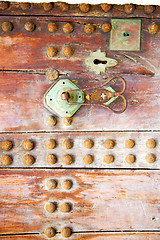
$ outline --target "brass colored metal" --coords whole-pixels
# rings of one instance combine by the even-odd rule
[[[10,4],[10,3],[6,1],[2,1],[1,3],[0,1],[0,8],[1,10],[5,10],[9,8]]]
[[[48,149],[54,149],[56,146],[56,141],[52,139],[48,139],[50,140],[47,140],[46,145]]]
[[[60,208],[63,213],[67,213],[71,211],[71,207],[70,203],[63,203]]]
[[[45,208],[46,211],[50,213],[51,213],[55,212],[57,207],[55,203],[51,202],[47,202],[49,203],[46,203]]]
[[[67,238],[69,238],[71,236],[72,232],[70,228],[66,227],[64,227],[61,231],[61,233],[62,237]]]
[[[43,2],[43,6],[44,10],[48,12],[52,10],[53,8],[53,3],[49,2],[45,2],[44,4]]]
[[[94,159],[94,157],[93,156],[88,154],[89,155],[85,155],[83,159],[83,162],[88,165],[93,163]]]
[[[31,7],[31,3],[25,2],[24,2],[20,3],[20,5],[21,9],[25,11],[30,9]]]
[[[125,161],[129,164],[133,164],[135,161],[135,156],[131,154],[128,154],[125,159]]]
[[[64,190],[70,190],[72,188],[73,184],[71,180],[66,179],[66,180],[63,181],[61,185]]]
[[[59,73],[56,69],[52,68],[48,68],[50,69],[47,69],[46,74],[47,78],[51,81],[53,81],[57,79],[58,79],[59,75]],[[56,119],[55,117],[54,119]]]
[[[57,186],[57,181],[53,179],[49,179],[48,181],[47,179],[46,185],[47,189],[52,190],[56,188]]]
[[[135,5],[131,4],[126,4],[125,7],[125,12],[128,14],[133,14],[135,10]]]
[[[6,166],[11,165],[13,161],[12,157],[8,155],[4,155],[1,160],[2,164]]]
[[[62,144],[63,148],[67,149],[71,149],[73,146],[73,141],[67,138],[67,139],[64,140]]]
[[[63,31],[68,34],[72,32],[73,32],[74,28],[72,24],[68,23],[66,23],[63,27]]]
[[[50,228],[45,229],[45,233],[46,237],[51,238],[55,236],[56,234],[56,232],[54,228],[50,227]]]
[[[31,140],[25,140],[23,144],[23,148],[27,151],[31,151],[34,147],[34,142]]]
[[[34,157],[31,155],[28,154],[24,156],[24,160],[23,158],[25,164],[28,165],[33,165],[35,161]]]
[[[51,154],[49,154],[48,156],[47,154],[46,161],[47,163],[51,165],[55,164],[57,161],[57,159],[55,155]]]
[[[149,14],[153,13],[156,9],[156,6],[152,5],[145,5],[144,7],[144,11],[148,14]]]
[[[53,57],[55,57],[58,53],[58,52],[57,48],[53,47],[49,47],[47,51],[47,55],[52,58]]]
[[[57,119],[55,117],[51,116],[50,115],[47,119],[46,123],[50,126],[52,127],[56,125],[57,121]]]
[[[94,144],[93,140],[89,139],[88,139],[84,141],[84,147],[90,149],[94,146]]]
[[[64,119],[63,117],[63,122],[66,126],[70,126],[73,122],[73,118],[69,117],[65,117]]]
[[[152,149],[156,147],[156,141],[153,139],[148,139],[146,142],[146,147],[150,149]]]
[[[85,13],[89,12],[90,11],[91,5],[89,4],[83,3],[79,5],[80,10]]]
[[[3,22],[2,25],[2,30],[5,32],[11,32],[13,29],[13,24],[11,22],[7,21],[5,22]]]
[[[56,32],[58,29],[58,28],[57,24],[53,22],[49,22],[47,26],[48,31],[52,33]]]
[[[115,145],[115,141],[110,139],[106,140],[104,143],[104,147],[108,149],[113,149]]]
[[[84,28],[85,32],[88,34],[92,34],[95,30],[95,26],[93,24],[89,23],[90,24],[86,24]]]
[[[131,139],[129,139],[125,141],[125,147],[131,149],[129,148],[133,148],[135,145],[135,141]]]
[[[106,164],[110,164],[114,162],[114,156],[112,155],[105,155],[104,160],[104,161]]]
[[[6,151],[8,151],[12,149],[13,145],[14,144],[10,141],[4,141],[2,144],[2,149]]]
[[[112,9],[112,5],[110,4],[103,3],[105,4],[101,4],[101,7],[104,12],[108,12]]]
[[[36,26],[35,25],[33,22],[28,22],[30,21],[26,22],[24,26],[25,30],[29,32],[33,32],[34,31]]]
[[[65,165],[71,165],[73,162],[73,157],[70,155],[64,155],[62,159],[62,163]]]
[[[61,11],[64,12],[69,10],[69,4],[65,2],[57,2],[56,5],[59,9],[60,8]]]
[[[110,32],[112,27],[110,23],[104,23],[102,26],[103,33],[104,32]]]
[[[151,34],[155,34],[159,32],[160,28],[160,26],[155,23],[152,23],[149,27],[149,31]]]
[[[64,52],[65,56],[69,57],[73,55],[74,54],[74,50],[71,46],[67,46],[64,48]]]
[[[156,156],[154,154],[150,153],[151,154],[146,155],[145,160],[149,163],[154,163],[156,160]]]

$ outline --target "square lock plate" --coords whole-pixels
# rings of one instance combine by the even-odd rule
[[[110,38],[110,50],[114,50],[131,51],[140,51],[140,46],[141,28],[141,20],[125,19],[113,19],[111,20],[112,28]]]

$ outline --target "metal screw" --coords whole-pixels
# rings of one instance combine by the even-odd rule
[[[9,8],[10,4],[10,3],[6,1],[7,2],[3,1],[1,2],[0,3],[0,8],[1,10],[5,10]]]
[[[59,2],[58,4],[57,2],[57,6],[61,9],[60,10],[64,12],[69,10],[69,4],[64,2]]]
[[[151,154],[146,155],[145,160],[149,163],[154,163],[156,160],[156,156],[154,154],[150,153]]]
[[[153,5],[147,5],[145,6],[144,7],[144,11],[148,14],[149,14],[153,13],[156,9],[157,8]]]
[[[103,33],[104,32],[110,32],[112,27],[111,28],[111,24],[109,23],[104,23],[102,26]]]
[[[72,56],[74,53],[74,49],[70,46],[66,46],[64,49],[64,54],[68,57]]]
[[[58,29],[58,27],[56,23],[52,22],[48,23],[47,27],[49,32],[53,33],[57,31]]]
[[[63,213],[67,213],[71,211],[71,205],[68,203],[63,203],[60,208]]]
[[[55,236],[56,234],[56,232],[54,228],[50,227],[50,228],[45,229],[45,233],[46,237],[51,238]]]
[[[27,151],[31,151],[34,147],[34,142],[31,140],[25,140],[23,144],[23,148]]]
[[[87,4],[83,3],[79,5],[80,10],[85,13],[89,12],[91,7],[90,4]]]
[[[7,21],[5,22],[3,22],[2,25],[2,30],[5,32],[11,32],[13,28],[13,24],[11,22]]]
[[[152,149],[156,147],[156,141],[153,139],[148,139],[146,142],[146,147],[150,149]]]
[[[89,23],[90,24],[86,24],[84,29],[87,34],[92,34],[95,30],[95,29],[94,25]]]
[[[47,51],[48,56],[51,57],[55,57],[58,53],[58,52],[57,48],[53,47],[49,47]]]
[[[55,155],[51,154],[49,154],[48,156],[47,154],[46,162],[51,165],[55,164],[57,161],[57,159]]]
[[[65,117],[64,119],[63,117],[63,122],[66,126],[70,126],[72,124],[73,120],[71,117]]]
[[[61,231],[61,233],[62,237],[67,238],[71,236],[72,232],[70,228],[66,227],[64,227]]]
[[[64,155],[62,159],[62,163],[65,165],[71,165],[73,163],[73,159],[71,155]]]
[[[93,163],[94,159],[93,156],[88,154],[89,155],[84,156],[83,161],[84,163],[88,165]]]
[[[54,189],[57,187],[57,181],[53,179],[49,179],[48,181],[47,179],[46,186],[49,190]]]
[[[46,203],[45,208],[46,211],[50,213],[51,213],[55,212],[57,207],[55,203],[51,202],[47,202],[49,203]]]
[[[68,23],[63,26],[63,30],[65,33],[69,33],[73,32],[74,29],[72,24]]]
[[[114,156],[112,155],[105,155],[104,160],[104,161],[106,164],[110,164],[114,162]]]
[[[50,126],[52,127],[56,125],[57,121],[55,117],[51,116],[50,115],[47,119],[46,123]],[[50,79],[49,78],[49,80],[50,80]]]
[[[25,155],[23,160],[25,161],[23,162],[27,165],[31,165],[34,164],[35,160],[33,156],[28,154],[29,155]]]
[[[108,149],[113,149],[115,145],[115,141],[114,141],[110,139],[106,140],[104,143],[104,147]]]
[[[158,32],[160,29],[159,25],[155,24],[156,23],[152,23],[149,27],[149,31],[152,35],[153,34],[159,33]]]
[[[104,12],[107,12],[111,10],[112,9],[112,5],[111,4],[107,4],[103,3],[105,4],[101,4],[101,7]]]
[[[131,164],[135,162],[135,156],[131,154],[130,154],[126,156],[125,161],[129,164]]]
[[[43,3],[43,7],[46,12],[47,10],[47,12],[52,10],[53,6],[53,3],[49,2],[45,2],[47,3]]]
[[[134,147],[135,145],[135,141],[131,139],[129,139],[125,141],[125,147],[130,149]]]
[[[125,7],[125,12],[128,14],[133,14],[135,10],[135,6],[132,4],[126,4]]]
[[[56,146],[56,141],[52,139],[48,139],[50,140],[47,140],[46,145],[48,149],[54,149]]]
[[[11,141],[4,141],[2,144],[2,149],[6,151],[8,151],[12,149],[13,145]]]
[[[89,139],[88,139],[84,141],[84,147],[85,147],[89,149],[91,149],[94,145],[94,144],[93,140]]]
[[[35,29],[35,24],[32,22],[26,22],[24,26],[25,30],[29,32],[33,32]]]
[[[61,185],[63,189],[68,190],[70,190],[72,188],[73,184],[71,180],[64,180]]]
[[[25,11],[30,9],[31,7],[31,3],[23,2],[21,3],[20,4],[21,9]]]
[[[68,139],[65,139],[62,144],[63,148],[67,149],[71,149],[73,147],[73,143],[72,140]]]
[[[4,155],[1,160],[3,165],[7,165],[5,166],[11,165],[13,161],[11,156],[7,155]]]

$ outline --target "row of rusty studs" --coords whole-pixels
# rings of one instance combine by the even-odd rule
[[[133,14],[136,8],[137,7],[133,4],[125,4],[124,7],[124,11],[128,14]],[[64,2],[59,2],[61,3],[56,3],[57,7],[63,12],[68,11],[70,6],[69,4]],[[89,4],[81,3],[83,4],[79,4],[79,8],[81,12],[86,13],[90,11],[92,6]],[[54,8],[54,4],[50,2],[51,3],[44,3],[42,4],[44,11],[48,12],[52,10]],[[146,5],[148,6],[144,6],[144,9],[145,13],[149,14],[153,13],[156,9],[156,7],[152,5]],[[109,12],[113,7],[113,5],[103,3],[105,4],[100,4],[101,9],[105,12]],[[32,5],[31,3],[23,2],[21,3],[19,3],[21,9],[25,11],[30,9]],[[8,2],[1,2],[0,5],[0,9],[5,10],[9,8],[10,7],[10,3]]]

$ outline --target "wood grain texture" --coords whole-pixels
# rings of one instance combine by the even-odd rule
[[[14,147],[9,151],[5,151],[0,147],[0,157],[2,160],[2,156],[8,154],[13,157],[13,163],[7,167],[12,168],[70,168],[128,168],[126,169],[133,168],[160,169],[160,133],[144,132],[140,133],[136,132],[118,132],[120,133],[112,132],[92,132],[88,133],[84,132],[80,132],[68,133],[63,132],[59,133],[46,133],[10,134],[0,134],[0,145],[7,140],[12,141]],[[34,156],[36,161],[33,165],[28,166],[24,163],[23,158],[26,154],[30,154]],[[27,151],[23,148],[23,144],[26,139],[31,139],[34,143],[35,146],[33,150]],[[63,156],[68,154],[73,157],[73,163],[70,165],[63,165],[62,160]],[[94,159],[92,164],[88,165],[83,162],[83,157],[88,154],[93,155]],[[48,154],[54,154],[58,161],[54,164],[48,164],[46,160]],[[105,148],[104,143],[106,139],[110,139],[114,141],[115,145],[113,149],[109,149]],[[146,141],[149,139],[154,139],[156,142],[156,147],[153,149],[148,149],[146,146]],[[68,138],[73,142],[73,147],[70,149],[64,149],[63,145],[63,141]],[[56,142],[56,147],[53,149],[47,149],[46,142],[50,139],[54,139]],[[148,163],[145,159],[146,155],[151,153],[156,156],[156,161],[153,163]],[[90,149],[84,148],[84,142],[86,139],[90,139],[94,141],[94,146]],[[125,146],[125,141],[132,138],[135,142],[135,146],[128,150]],[[113,155],[115,159],[113,163],[109,164],[105,164],[104,159],[105,155]],[[124,160],[129,153],[135,156],[135,163],[129,164]],[[5,167],[2,163],[0,160],[0,167]]]
[[[77,170],[38,170],[32,169],[32,175],[30,170],[1,170],[0,181],[0,216],[1,220],[0,231],[1,234],[31,233],[42,233],[46,227],[54,227],[59,233],[64,226],[72,227],[73,232],[86,231],[103,231],[122,230],[158,230],[160,227],[158,220],[160,216],[159,207],[159,186],[160,176],[159,171],[125,171]],[[44,210],[44,206],[49,201],[57,203],[57,208],[56,212],[49,214]],[[69,179],[73,181],[73,186],[70,191],[62,190],[61,183],[64,179]],[[55,179],[58,183],[57,188],[53,190],[47,190],[45,184],[48,179]],[[71,212],[67,213],[60,212],[60,205],[64,202],[68,202],[73,205]]]

